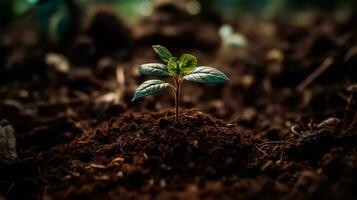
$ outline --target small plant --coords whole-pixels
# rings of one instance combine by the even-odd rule
[[[174,93],[175,99],[175,122],[178,123],[179,121],[180,94],[181,86],[184,80],[196,82],[201,83],[218,83],[228,81],[229,79],[225,74],[218,70],[214,68],[206,66],[197,66],[197,59],[192,55],[188,54],[184,54],[178,59],[171,54],[168,49],[162,46],[158,45],[154,45],[153,48],[159,58],[167,64],[153,63],[144,64],[139,67],[139,73],[143,75],[156,76],[164,76],[172,78],[172,83],[168,83],[161,80],[149,80],[144,82],[137,88],[134,96],[132,102],[142,97],[151,95],[155,94],[159,92],[165,88],[170,87]]]

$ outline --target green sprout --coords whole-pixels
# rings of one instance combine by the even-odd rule
[[[197,59],[192,55],[188,54],[184,54],[178,59],[171,54],[168,49],[162,46],[158,45],[154,45],[153,48],[159,58],[167,64],[153,63],[144,64],[139,67],[139,73],[142,75],[172,77],[172,83],[168,83],[161,80],[149,80],[142,83],[136,90],[132,102],[142,97],[152,95],[158,93],[162,90],[167,87],[171,88],[174,94],[175,98],[175,120],[176,124],[179,123],[180,94],[181,86],[184,80],[202,83],[218,83],[228,81],[229,79],[225,74],[218,70],[212,67],[204,66],[197,66]]]

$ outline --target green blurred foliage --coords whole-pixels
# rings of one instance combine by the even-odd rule
[[[32,14],[35,16],[35,23],[38,25],[39,31],[49,34],[50,38],[54,40],[58,40],[64,36],[69,29],[74,17],[81,17],[80,14],[73,14],[79,10],[86,10],[89,5],[98,4],[107,4],[111,5],[120,11],[123,17],[130,21],[134,21],[141,16],[146,16],[152,13],[153,3],[158,1],[142,0],[0,0],[0,33],[4,31],[8,25],[17,20],[22,19]],[[203,11],[216,11],[226,16],[236,16],[241,14],[245,14],[265,17],[269,17],[303,10],[318,10],[329,11],[341,7],[346,7],[355,12],[357,7],[357,0],[195,0],[200,2]],[[189,2],[190,0],[179,2]],[[171,2],[178,2],[174,0]],[[76,7],[79,9],[72,9]]]
[[[49,33],[49,36],[51,40],[56,41],[60,40],[65,34],[69,28],[71,20],[71,17],[69,11],[69,6],[66,1],[60,0],[53,0],[49,1],[45,1],[40,3],[36,5],[35,13],[36,13],[37,24],[38,24],[40,29]]]
[[[14,0],[12,5],[13,13],[17,16],[23,16],[25,14],[35,6],[38,2],[38,0]]]

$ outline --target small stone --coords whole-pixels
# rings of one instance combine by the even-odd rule
[[[165,187],[167,186],[166,181],[163,179],[161,179],[160,182],[160,186],[164,188]]]
[[[124,175],[122,171],[119,171],[119,173],[118,171],[116,175],[119,177],[123,177]]]
[[[327,119],[326,119],[317,125],[318,128],[320,128],[328,126],[336,126],[340,125],[341,121],[340,119],[336,118],[329,118]]]
[[[349,92],[353,92],[351,93],[357,92],[357,84],[353,84],[349,86],[345,89]]]
[[[119,163],[123,163],[124,161],[124,157],[119,157],[121,156],[115,158],[111,161],[114,162]]]
[[[100,181],[106,181],[110,180],[110,177],[107,175],[104,175],[100,176],[94,176],[94,179]]]
[[[273,165],[275,163],[271,160],[269,160],[261,167],[261,171],[264,172],[265,171]]]
[[[92,163],[90,165],[86,167],[86,168],[90,169],[89,168],[104,169],[106,168],[106,166],[98,164]]]
[[[0,123],[0,161],[9,162],[16,160],[18,157],[18,156],[16,148],[16,144],[15,131],[12,125],[7,122],[6,120],[2,120]]]

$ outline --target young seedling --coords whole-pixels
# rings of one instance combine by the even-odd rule
[[[190,81],[201,83],[218,83],[228,81],[229,79],[225,74],[218,70],[214,68],[206,66],[197,66],[197,59],[192,55],[188,54],[184,54],[178,59],[171,54],[168,49],[159,45],[155,45],[152,47],[161,60],[167,64],[153,63],[144,64],[139,67],[139,73],[143,75],[171,77],[173,83],[168,83],[161,80],[149,80],[144,82],[137,88],[134,96],[132,102],[142,97],[151,95],[155,94],[159,92],[165,88],[171,88],[174,94],[175,100],[175,122],[179,123],[180,94],[181,86],[185,80]]]

